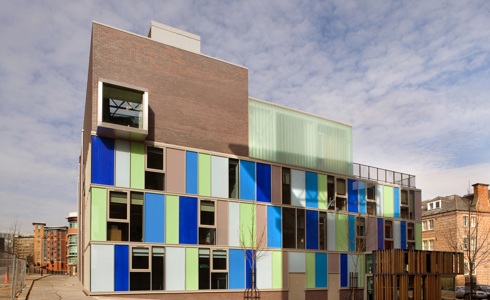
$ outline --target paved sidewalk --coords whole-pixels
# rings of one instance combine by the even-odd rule
[[[87,296],[83,293],[83,288],[79,281],[78,281],[77,277],[71,277],[64,275],[51,275],[34,281],[32,288],[27,300],[56,300],[60,299],[67,300],[75,300],[79,299],[86,300],[96,300],[94,298]]]

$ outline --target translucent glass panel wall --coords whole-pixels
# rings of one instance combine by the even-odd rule
[[[352,159],[352,128],[349,126],[306,114],[251,99],[249,99],[249,149],[250,157],[331,172],[349,175],[353,174]]]

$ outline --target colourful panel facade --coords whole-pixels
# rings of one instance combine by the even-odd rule
[[[198,155],[196,152],[186,151],[186,193],[189,194],[197,195],[198,193]]]
[[[315,278],[315,287],[318,288],[327,288],[328,286],[328,258],[327,253],[315,253],[315,271],[316,269]]]
[[[282,253],[281,251],[272,251],[272,288],[277,289],[283,288],[282,283],[283,272]]]
[[[315,288],[315,253],[311,252],[307,252],[306,255],[306,288]],[[321,272],[321,269],[317,271]]]
[[[93,184],[114,185],[114,152],[115,146],[114,139],[106,138],[102,137],[92,136],[92,160],[91,164],[92,168],[91,173],[91,180]]]
[[[114,274],[115,268],[114,245],[107,245],[91,244],[90,263],[91,267],[90,286],[90,290],[93,292],[114,292]]]
[[[394,198],[393,187],[389,186],[383,186],[383,216],[393,218],[394,216]]]
[[[348,218],[348,234],[349,246],[348,244],[349,251],[355,251],[356,247],[356,224],[355,219],[357,218],[353,215],[349,215]]]
[[[186,159],[186,154],[184,150],[168,148],[166,149],[167,155],[166,178],[166,191],[176,193],[185,193],[186,189],[185,187],[186,175],[186,165],[185,167]]]
[[[358,182],[359,194],[359,211],[361,214],[365,214],[367,213],[366,208],[366,183],[361,181]]]
[[[400,222],[400,226],[401,244],[401,249],[407,249],[407,228],[405,220]]]
[[[394,189],[393,187],[393,192],[394,210],[394,217],[396,218],[400,218],[400,189],[395,187]]]
[[[181,291],[185,290],[186,286],[186,248],[174,247],[166,247],[165,278],[166,282],[165,287],[167,291]]]
[[[306,207],[306,201],[305,178],[305,173],[306,172],[297,170],[291,169],[291,203],[292,205],[302,207]]]
[[[229,202],[228,209],[229,212],[228,217],[229,221],[228,228],[228,238],[229,246],[233,246],[237,247],[241,245],[239,240],[240,236],[240,203],[234,202]]]
[[[130,153],[131,161],[131,169],[130,184],[131,188],[144,189],[145,185],[144,186],[145,170],[145,149],[144,144],[135,142],[131,142],[130,148],[131,154]]]
[[[115,245],[115,258],[114,281],[114,291],[129,291],[129,245]]]
[[[211,164],[210,155],[206,154],[199,153],[198,156],[198,187],[199,195],[204,196],[210,196],[211,194],[211,182],[210,184],[211,176]]]
[[[252,237],[250,233],[253,227],[253,222],[255,222],[255,216],[254,209],[255,209],[253,204],[245,203],[240,203],[240,236],[241,236],[245,246],[248,247],[252,247]]]
[[[348,251],[349,237],[348,224],[347,219],[347,215],[339,214],[335,214],[336,220],[335,224],[336,232],[336,251]]]
[[[224,157],[211,156],[211,196],[221,198],[228,198],[228,167],[229,169],[228,163],[228,159]]]
[[[327,208],[327,179],[326,175],[322,174],[318,174],[318,208],[326,210]]]
[[[264,251],[261,258],[257,262],[257,287],[259,290],[270,289],[272,288],[272,252],[270,251]]]
[[[91,240],[96,241],[106,241],[107,237],[106,212],[107,214],[107,193],[106,189],[93,187],[91,194]]]
[[[267,206],[267,248],[282,248],[282,237],[281,230],[282,232],[281,213],[281,207],[271,206]]]
[[[378,250],[383,250],[384,248],[384,221],[382,218],[378,218],[377,221],[377,229],[378,233],[377,236],[378,246]]]
[[[317,208],[319,207],[318,198],[318,174],[316,173],[309,172],[305,172],[305,177],[306,199],[306,207],[313,208]]]
[[[248,161],[240,160],[240,186],[239,191],[240,195],[240,199],[245,200],[250,200],[255,201],[256,182],[255,163]]]
[[[198,272],[199,268],[198,257],[198,248],[185,248],[185,290],[198,290]]]
[[[115,140],[115,184],[117,187],[121,187],[130,188],[130,142],[122,140]]]
[[[319,225],[318,216],[318,211],[314,211],[306,210],[306,249],[313,250],[318,250],[318,223]]]
[[[179,244],[191,244],[193,245],[198,244],[198,205],[197,198],[189,197],[182,197],[181,195],[179,203]]]
[[[258,163],[256,165],[257,171],[256,169],[257,175],[256,173],[257,181],[257,201],[271,203],[271,165]]]
[[[165,238],[167,244],[179,244],[179,197],[172,195],[166,195],[165,220]]]
[[[144,238],[145,242],[150,243],[165,243],[165,195],[159,194],[145,193],[145,198],[144,209],[145,213],[144,222]]]
[[[359,211],[358,189],[358,181],[349,179],[348,182],[348,211],[354,213],[358,213]]]
[[[245,289],[245,267],[246,261],[244,253],[241,249],[230,249],[229,252],[229,289]]]
[[[342,287],[348,287],[348,275],[349,277],[348,270],[348,255],[346,254],[340,254],[340,276],[341,280],[340,285]]]

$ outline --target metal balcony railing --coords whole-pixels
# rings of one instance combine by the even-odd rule
[[[405,187],[416,188],[416,176],[404,173],[388,170],[361,164],[353,163],[353,170],[354,176],[358,178],[370,180],[392,184],[396,184]]]

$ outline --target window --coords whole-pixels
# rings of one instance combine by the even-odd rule
[[[411,190],[409,192],[409,219],[415,219],[415,191]]]
[[[143,242],[143,211],[144,197],[144,193],[136,192],[131,192],[130,220],[130,241],[135,242]]]
[[[199,289],[228,289],[228,279],[227,256],[227,250],[217,250],[203,249],[199,249],[198,253],[199,257]],[[212,258],[210,257],[212,252]]]
[[[422,242],[422,250],[427,250],[427,246],[428,242],[429,241],[425,240]]]
[[[422,231],[426,231],[427,229],[427,221],[422,221]]]
[[[408,191],[406,190],[401,190],[401,204],[404,205],[408,205]]]
[[[131,261],[130,284],[130,291],[150,290],[150,285],[151,281],[150,279],[151,275],[150,270],[150,258],[149,253],[150,249],[141,247],[131,247]]]
[[[365,230],[366,230],[365,218],[363,217],[356,217],[356,251],[364,252],[366,249],[366,234]]]
[[[327,189],[328,205],[328,209],[331,210],[335,210],[335,180],[334,176],[327,175]]]
[[[468,216],[463,216],[463,226],[466,227],[468,226]]]
[[[367,214],[370,215],[376,215],[376,203],[375,199],[376,195],[376,188],[375,184],[369,183],[367,183]]]
[[[229,198],[238,199],[239,197],[239,187],[238,183],[239,179],[239,169],[238,164],[239,166],[239,160],[230,158],[229,161]]]
[[[464,275],[469,275],[470,270],[469,265],[469,264],[466,260],[464,263]],[[472,265],[472,275],[476,275],[476,267],[474,262],[470,265]]]
[[[164,153],[164,149],[162,148],[147,146],[146,149],[146,159],[145,182],[145,189],[164,191],[165,189],[165,178]]]
[[[151,272],[151,290],[164,290],[164,282],[165,282],[164,278],[165,248],[161,247],[152,247]]]
[[[428,249],[429,251],[433,251],[434,249],[434,240],[429,240],[428,243]]]
[[[428,230],[434,230],[434,221],[435,220],[432,219],[428,220]]]
[[[393,226],[392,221],[389,220],[385,220],[385,249],[393,249],[394,245],[393,238],[393,234],[392,230]]]
[[[102,92],[102,121],[108,123],[136,128],[143,129],[143,92],[117,86],[105,83],[103,83]]]
[[[471,227],[476,227],[476,217],[475,216],[471,216]]]
[[[347,197],[346,187],[346,183],[345,179],[339,178],[337,178],[336,181],[337,192],[336,203],[336,210],[339,211],[346,211],[347,209],[347,200],[346,195]]]
[[[469,241],[468,237],[464,237],[463,240],[463,250],[468,250],[469,245]]]
[[[436,209],[441,207],[441,201],[440,200],[435,202],[435,207]]]
[[[305,210],[303,209],[297,209],[297,249],[305,249]]]
[[[282,203],[290,205],[291,203],[291,178],[290,169],[288,168],[284,168],[283,166],[282,171]]]
[[[127,204],[127,193],[125,192],[110,191],[109,193],[110,197],[109,214],[109,219],[112,219],[127,220],[128,207]]]
[[[471,237],[470,240],[470,250],[475,250],[476,248],[476,239],[475,237]]]
[[[293,208],[282,207],[282,216],[283,222],[282,220],[283,243],[283,248],[289,248],[296,249],[296,210]]]
[[[200,200],[200,214],[199,221],[200,219],[199,234],[199,244],[212,245],[216,245],[216,225],[215,202],[210,200]]]
[[[319,242],[320,246],[319,250],[327,250],[327,213],[325,212],[319,212]]]

